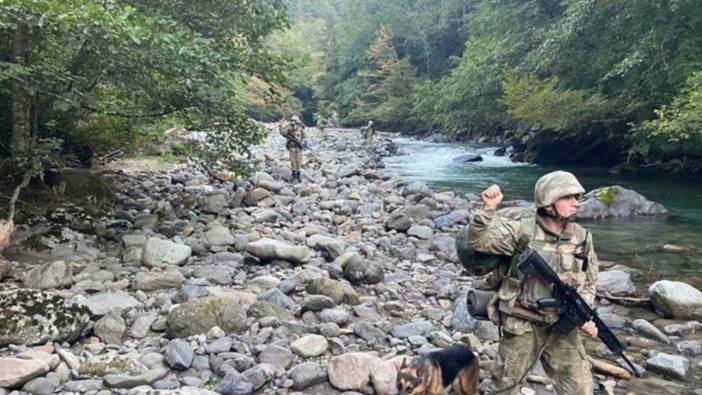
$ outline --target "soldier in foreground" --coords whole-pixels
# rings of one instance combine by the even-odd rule
[[[297,115],[293,115],[289,122],[284,122],[280,127],[280,133],[286,140],[286,147],[289,152],[291,164],[292,178],[294,180],[301,181],[302,151],[304,145],[305,135],[304,131],[305,127]]]
[[[596,338],[599,330],[591,320],[576,330],[563,334],[549,330],[558,319],[558,311],[553,307],[543,307],[538,301],[552,298],[550,288],[536,276],[523,274],[515,268],[518,254],[528,248],[538,252],[563,282],[573,286],[590,306],[594,307],[595,287],[598,275],[598,261],[593,246],[591,233],[572,221],[577,211],[578,199],[585,191],[574,175],[563,171],[556,171],[540,177],[535,186],[536,217],[518,220],[509,220],[495,214],[503,196],[498,185],[493,185],[482,192],[483,208],[476,213],[467,230],[466,243],[477,252],[511,257],[511,262],[499,270],[502,276],[497,295],[489,306],[489,318],[500,325],[502,335],[493,372],[498,394],[519,394],[522,381],[540,358],[547,374],[554,380],[557,393],[563,395],[592,395],[592,377],[589,364],[579,331]]]

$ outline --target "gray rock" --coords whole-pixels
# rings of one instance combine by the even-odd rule
[[[193,275],[198,278],[204,278],[213,283],[220,285],[230,285],[233,281],[234,274],[236,273],[236,268],[228,265],[214,264],[216,265],[206,265],[197,267]]]
[[[376,284],[383,281],[385,274],[382,266],[376,262],[368,261],[357,255],[356,256],[348,260],[344,266],[344,278],[355,284]]]
[[[633,294],[636,290],[629,273],[619,270],[609,270],[598,273],[599,275],[596,287],[598,292],[608,293],[612,295],[626,295]]]
[[[342,390],[363,390],[366,386],[370,384],[370,372],[378,364],[383,361],[379,358],[370,354],[360,353],[348,353],[331,358],[328,365],[328,374],[330,383],[336,388]]]
[[[294,318],[289,310],[269,302],[263,301],[256,301],[248,307],[248,316],[256,318],[262,319],[270,317],[274,317],[280,320],[284,321],[291,320]]]
[[[412,225],[410,218],[402,212],[396,211],[391,214],[388,218],[385,223],[385,227],[390,230],[396,230],[402,232],[407,231]]]
[[[128,310],[133,308],[142,306],[142,304],[127,292],[123,291],[118,291],[114,292],[105,292],[89,296],[86,306],[90,311],[93,316],[102,316],[114,310],[121,311]]]
[[[400,338],[406,338],[414,335],[427,336],[432,332],[435,328],[431,322],[427,321],[416,321],[407,324],[399,325],[393,327],[392,332],[393,337]]]
[[[294,358],[294,354],[288,349],[280,346],[274,345],[269,345],[264,349],[262,350],[258,357],[259,362],[263,363],[267,363],[282,369],[287,369],[291,364]]]
[[[403,190],[402,193],[403,196],[416,195],[427,196],[431,196],[432,192],[430,188],[424,183],[420,181],[415,181],[406,186]]]
[[[151,325],[157,320],[158,316],[159,315],[152,313],[146,314],[139,317],[134,321],[130,330],[130,335],[135,338],[140,339],[144,338],[149,334]]]
[[[141,290],[147,292],[165,289],[179,288],[186,280],[184,276],[180,271],[171,268],[171,269],[161,272],[140,272],[136,274],[134,289]]]
[[[324,354],[328,347],[328,342],[323,336],[312,334],[302,337],[292,342],[291,347],[292,351],[303,357],[315,357]]]
[[[331,308],[335,306],[334,301],[330,297],[323,295],[307,295],[303,300],[301,304],[303,311],[320,311],[327,308]]]
[[[107,344],[121,344],[125,333],[127,329],[125,321],[117,311],[112,311],[104,316],[95,323],[94,330],[95,334]]]
[[[88,380],[83,380],[69,381],[63,384],[62,387],[64,391],[71,392],[85,393],[91,391],[100,391],[103,387],[103,381],[96,379],[86,379]]]
[[[387,343],[387,335],[381,330],[373,326],[369,323],[364,321],[356,322],[353,329],[355,334],[366,341],[370,346],[379,345],[383,345]]]
[[[40,377],[32,380],[28,382],[23,386],[23,390],[31,394],[36,395],[50,395],[54,393],[56,386],[48,379],[44,377]]]
[[[275,377],[276,371],[276,367],[272,365],[263,363],[255,366],[242,373],[254,386],[254,390],[257,390],[261,388],[272,379]]]
[[[211,194],[205,197],[200,203],[200,209],[206,213],[217,214],[222,213],[229,205],[229,197],[226,193],[218,192],[217,193]]]
[[[288,375],[293,381],[293,389],[300,391],[310,386],[317,384],[322,383],[327,381],[327,371],[325,367],[315,362],[306,362],[297,365],[290,369]]]
[[[456,298],[454,311],[451,320],[451,324],[454,329],[461,332],[466,333],[470,333],[474,331],[477,325],[476,321],[470,314],[467,308],[467,304],[466,297],[465,293]]]
[[[437,228],[447,228],[453,226],[454,222],[450,215],[445,215],[437,217],[434,221],[434,226]]]
[[[299,246],[294,246],[284,242],[272,239],[265,238],[249,243],[246,248],[246,251],[264,261],[268,261],[276,259],[285,260],[290,262],[299,264],[306,263],[309,259],[309,250],[307,247]]]
[[[236,244],[236,240],[228,228],[220,225],[216,225],[209,229],[204,235],[204,239],[208,246],[228,246]]]
[[[344,303],[352,305],[360,304],[358,295],[352,286],[346,283],[325,278],[317,278],[312,280],[307,284],[306,291],[310,294],[319,294],[328,296],[333,300],[335,304],[339,304]]]
[[[246,316],[237,299],[230,297],[208,297],[197,299],[175,306],[169,313],[167,321],[167,331],[170,337],[185,337],[193,335],[207,333],[212,327],[217,326],[227,332],[238,332],[246,327]]]
[[[259,294],[256,299],[260,300],[265,301],[286,309],[293,309],[296,305],[293,299],[289,297],[277,288],[271,288]]]
[[[105,375],[103,378],[105,385],[112,388],[133,388],[138,386],[151,384],[163,378],[168,374],[169,370],[166,368],[157,368],[151,369],[143,373],[137,375],[117,374],[113,374]]]
[[[646,361],[646,368],[652,371],[684,381],[688,381],[691,379],[692,371],[690,368],[690,364],[688,359],[684,357],[662,353],[657,353],[654,357],[650,358]]]
[[[46,264],[36,267],[29,271],[24,279],[24,283],[27,288],[44,290],[47,289],[63,288],[71,285],[73,281],[73,277],[71,267],[62,261],[57,261],[52,263]]]
[[[143,249],[143,254],[142,258],[145,265],[151,267],[164,267],[174,265],[181,265],[185,263],[191,255],[192,251],[191,247],[184,244],[180,244],[169,241],[151,237],[147,241]]]
[[[477,154],[464,154],[466,155],[461,155],[452,159],[452,162],[456,163],[460,163],[477,162],[483,161],[483,157],[481,155]]]
[[[698,340],[686,340],[677,343],[676,348],[680,353],[694,357],[702,355],[702,343]]]
[[[274,210],[270,209],[259,209],[250,214],[256,223],[273,223],[277,221],[281,216]]]
[[[478,320],[476,328],[476,334],[478,338],[484,341],[498,341],[500,337],[499,333],[499,329],[493,322],[489,321],[482,320]]]
[[[232,337],[224,336],[210,343],[205,346],[205,351],[211,354],[215,354],[228,351],[231,349],[233,342]]]
[[[184,370],[190,368],[194,357],[194,352],[189,342],[182,339],[173,339],[167,344],[165,351],[165,359],[172,368],[176,370]]]
[[[255,188],[247,193],[246,197],[244,199],[244,203],[249,206],[256,206],[260,202],[270,197],[271,193],[267,190],[263,188]]]
[[[331,260],[335,259],[345,253],[344,252],[346,247],[344,242],[331,237],[316,234],[308,238],[306,243],[308,247],[321,251],[328,256]]]
[[[243,375],[237,372],[230,372],[216,385],[215,390],[218,393],[224,395],[249,395],[253,393],[254,389],[254,385]]]
[[[430,227],[426,226],[416,225],[412,225],[407,231],[407,236],[413,236],[425,240],[430,239],[433,235],[433,231]]]
[[[319,319],[323,322],[332,322],[340,326],[342,326],[351,321],[351,314],[342,307],[337,307],[330,309],[325,309],[319,313]]]
[[[665,317],[681,319],[702,319],[702,292],[686,283],[674,281],[663,280],[656,282],[650,286],[649,293],[654,307],[657,312]]]
[[[49,341],[59,342],[77,340],[90,318],[86,308],[62,298],[56,294],[46,291],[23,289],[11,289],[4,291],[0,291],[0,320],[0,346],[11,344],[33,345],[45,343]]]

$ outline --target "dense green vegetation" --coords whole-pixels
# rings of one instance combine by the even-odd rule
[[[415,0],[346,2],[330,0],[290,1],[294,17],[293,30],[299,23],[324,22],[326,26],[324,77],[309,84],[327,108],[337,110],[342,123],[356,126],[371,117],[384,128],[413,132],[439,132],[457,136],[523,136],[528,130],[534,141],[543,141],[541,134],[557,135],[561,142],[585,141],[594,146],[607,142],[620,154],[610,158],[649,161],[686,155],[699,157],[702,146],[699,136],[699,74],[702,69],[702,8],[696,0],[571,0],[565,1],[519,0],[496,1],[482,0]]]
[[[59,137],[67,143],[63,146],[88,158],[93,151],[109,151],[121,146],[129,148],[143,143],[151,131],[157,140],[168,126],[210,131],[217,144],[206,145],[198,157],[205,159],[209,166],[218,164],[236,168],[247,164],[247,148],[260,140],[264,130],[248,118],[244,92],[253,77],[272,86],[264,94],[275,97],[278,93],[273,85],[285,83],[285,60],[271,52],[267,40],[271,32],[287,25],[286,9],[282,1],[214,0],[193,1],[179,0],[100,1],[90,0],[1,0],[0,5],[0,31],[5,39],[0,42],[0,118],[0,139],[4,153],[19,153],[37,138]]]
[[[0,99],[0,155],[19,155],[38,138],[56,137],[65,141],[64,148],[83,158],[120,147],[143,148],[149,140],[159,141],[165,129],[174,127],[211,132],[211,143],[193,154],[205,164],[246,171],[251,163],[247,148],[261,140],[264,131],[251,120],[273,121],[297,112],[309,125],[324,117],[357,127],[372,118],[380,128],[411,133],[440,133],[460,138],[488,137],[507,142],[529,141],[524,159],[557,163],[589,163],[593,153],[606,151],[597,164],[626,160],[641,163],[678,158],[701,163],[700,100],[702,93],[702,8],[697,0],[504,0],[216,0],[192,1],[0,0]],[[553,143],[591,148],[582,152],[548,158],[539,149],[553,148]]]

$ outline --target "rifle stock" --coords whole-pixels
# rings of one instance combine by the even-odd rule
[[[526,275],[537,275],[550,286],[554,300],[559,311],[559,320],[551,327],[555,332],[565,334],[579,327],[592,320],[598,330],[598,336],[602,341],[613,353],[622,357],[636,376],[640,377],[639,372],[624,354],[624,346],[597,314],[577,292],[575,288],[563,282],[543,258],[534,249],[527,249],[519,254],[516,267]],[[548,300],[549,304],[553,302]]]

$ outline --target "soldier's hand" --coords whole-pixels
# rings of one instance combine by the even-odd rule
[[[592,337],[597,337],[598,333],[598,329],[594,322],[593,321],[589,321],[579,328],[586,333]]]
[[[492,185],[482,192],[481,196],[483,200],[485,210],[486,209],[496,209],[499,205],[503,199],[503,195],[498,185]]]

